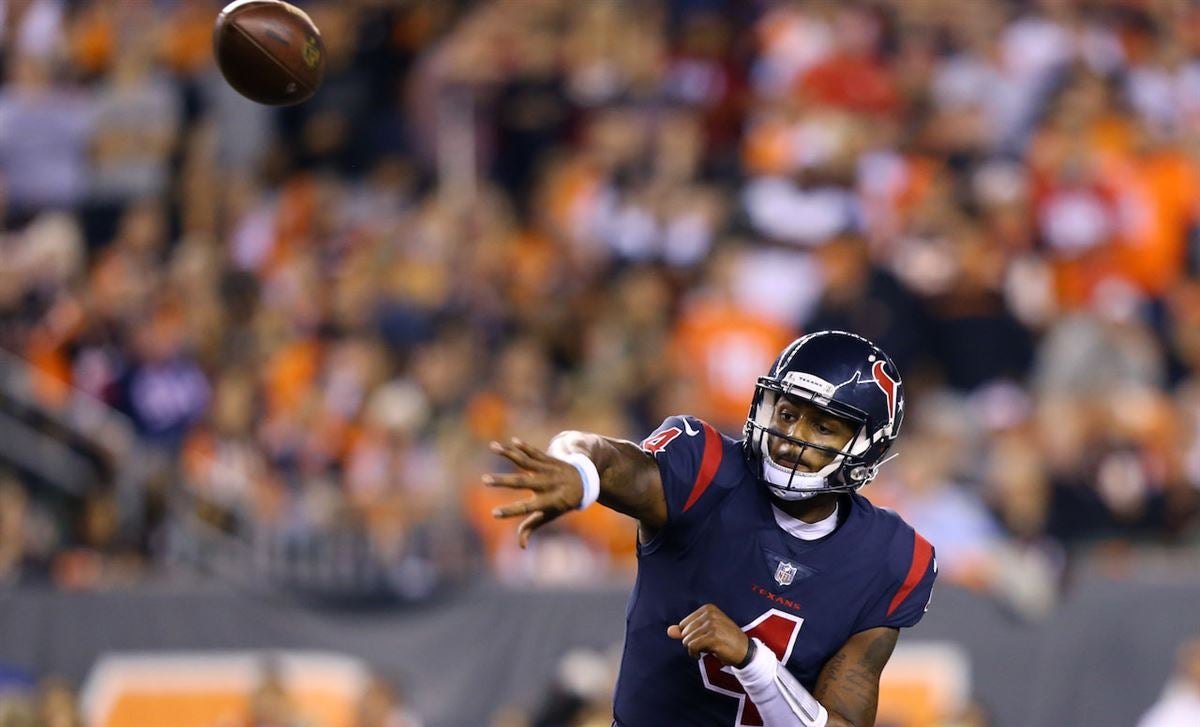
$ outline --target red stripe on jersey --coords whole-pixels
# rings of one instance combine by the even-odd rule
[[[893,613],[923,578],[929,564],[932,554],[932,548],[926,540],[914,531],[913,557],[911,565],[903,584],[892,600],[886,615],[890,617]]]
[[[701,421],[705,436],[704,452],[700,468],[695,479],[689,496],[681,511],[686,512],[700,498],[711,483],[721,463],[723,454],[723,448],[720,434],[706,422]]]

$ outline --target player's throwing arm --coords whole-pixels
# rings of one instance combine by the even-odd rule
[[[667,507],[657,466],[654,459],[632,442],[582,432],[568,431],[555,436],[546,452],[513,438],[510,443],[491,442],[491,449],[515,464],[519,472],[507,474],[488,474],[483,477],[484,485],[530,491],[529,497],[495,509],[492,514],[499,519],[525,516],[518,527],[519,544],[524,549],[533,531],[570,511],[584,508],[596,502],[637,519],[641,525],[642,537],[646,539],[666,523]]]

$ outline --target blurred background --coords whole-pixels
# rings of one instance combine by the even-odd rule
[[[211,59],[211,27],[222,3],[208,0],[0,0],[0,725],[7,727],[353,727],[605,725],[634,565],[634,524],[600,507],[562,519],[520,552],[511,524],[489,518],[502,495],[481,488],[478,475],[500,467],[486,442],[513,435],[541,445],[564,427],[641,440],[669,413],[693,413],[737,437],[756,379],[786,342],[806,331],[840,327],[872,338],[896,359],[910,394],[900,455],[863,494],[911,521],[938,549],[941,578],[926,620],[906,635],[886,674],[880,724],[892,727],[1200,726],[1200,576],[1200,4],[1183,0],[346,0],[303,3],[328,47],[326,83],[311,102],[282,110],[253,105],[225,86]]]

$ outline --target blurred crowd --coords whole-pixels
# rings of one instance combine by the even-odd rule
[[[520,552],[510,525],[489,518],[500,495],[478,486],[479,473],[499,467],[486,442],[515,435],[539,444],[564,427],[640,439],[670,413],[690,412],[737,436],[757,377],[787,341],[805,331],[840,327],[874,339],[897,360],[910,396],[900,456],[864,494],[901,512],[937,546],[943,577],[1004,596],[1018,611],[1045,612],[1081,548],[1106,553],[1117,566],[1131,543],[1196,545],[1200,518],[1200,7],[1185,0],[792,0],[579,0],[364,0],[304,3],[328,46],[326,83],[313,101],[283,110],[254,105],[225,86],[211,59],[211,24],[220,4],[205,0],[5,0],[0,3],[3,85],[0,92],[0,345],[47,375],[37,397],[51,411],[82,391],[125,415],[160,474],[145,499],[184,492],[206,520],[229,534],[358,529],[381,555],[403,551],[420,533],[457,527],[504,579],[572,582],[631,569],[632,524],[600,507],[562,520]],[[73,505],[48,505],[36,480],[14,469],[0,485],[0,582],[44,575],[84,588],[133,577],[151,563],[170,508],[132,507],[115,488],[100,488]]]
[[[84,721],[80,714],[77,693],[67,682],[58,678],[48,678],[36,684],[23,673],[0,666],[0,723],[6,727],[84,727]]]
[[[82,706],[80,696],[70,683],[58,677],[50,677],[37,681],[23,671],[0,664],[0,724],[4,727],[88,727],[91,723]],[[211,727],[318,727],[322,723],[311,721],[287,681],[267,659],[243,699],[234,701],[236,716],[217,720]],[[345,723],[354,727],[421,727],[424,722],[409,709],[396,687],[381,677],[372,677],[346,716]]]

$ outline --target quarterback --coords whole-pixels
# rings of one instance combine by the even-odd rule
[[[937,568],[932,546],[894,512],[876,507],[857,492],[875,476],[899,432],[904,412],[904,388],[892,360],[870,341],[849,333],[825,330],[791,342],[757,383],[741,440],[728,438],[700,419],[672,415],[639,444],[578,431],[560,432],[544,451],[518,441],[491,447],[518,467],[515,473],[485,475],[484,484],[530,491],[530,497],[496,509],[496,517],[523,517],[517,532],[523,547],[534,530],[555,518],[597,502],[639,521],[638,574],[627,608],[624,652],[614,698],[614,726],[703,725],[717,727],[866,727],[875,723],[880,675],[897,642],[899,629],[916,624],[927,609]]]

